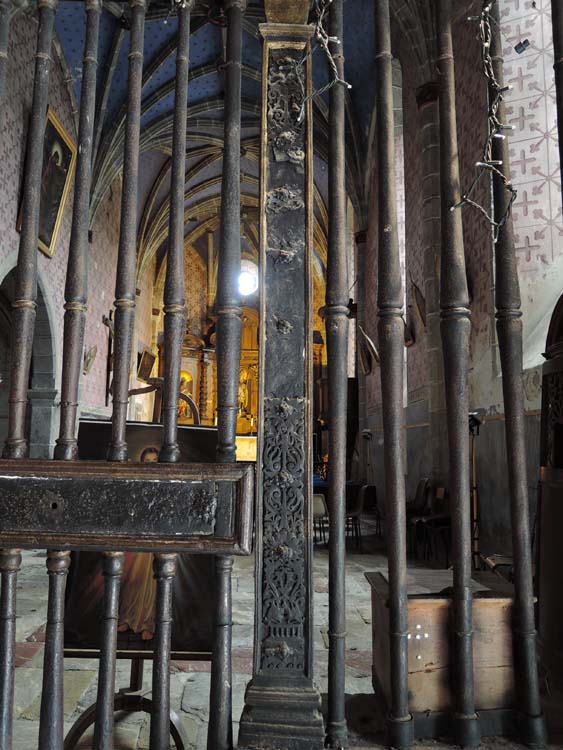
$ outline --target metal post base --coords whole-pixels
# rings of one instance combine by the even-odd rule
[[[542,750],[547,747],[548,738],[546,724],[544,715],[534,716],[525,715],[521,713],[516,713],[515,720],[517,731],[516,735],[521,743],[535,750]]]
[[[463,748],[475,748],[480,746],[481,742],[481,734],[479,718],[477,714],[469,715],[464,715],[454,714],[452,721],[453,732],[455,741]]]
[[[325,732],[319,693],[311,686],[290,686],[284,687],[259,684],[254,679],[247,688],[245,699],[245,706],[240,723],[238,747],[247,750],[269,747],[287,750],[323,750],[325,742]]]
[[[388,746],[397,750],[410,750],[414,742],[414,721],[412,715],[408,721],[395,719],[389,716],[387,720],[387,724],[386,729]]]

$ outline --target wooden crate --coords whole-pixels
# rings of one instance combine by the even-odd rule
[[[443,591],[452,585],[452,572],[428,570],[409,575],[408,602],[409,647],[408,654],[408,682],[410,709],[413,713],[447,711],[451,709],[450,685],[450,668],[451,598]],[[474,631],[474,670],[476,709],[481,710],[513,707],[514,686],[511,621],[512,599],[510,589],[498,577],[491,574],[478,574],[478,581],[474,581],[473,627]],[[382,692],[389,705],[390,699],[388,584],[382,573],[366,573],[372,592],[372,670],[374,687]]]

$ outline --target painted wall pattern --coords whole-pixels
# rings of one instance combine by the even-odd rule
[[[526,368],[541,364],[550,316],[563,289],[563,223],[553,63],[553,48],[549,0],[502,0],[501,13],[506,82],[513,86],[507,97],[509,122],[517,128],[510,138],[510,150],[512,177],[519,194],[514,209],[518,265],[522,292],[524,319],[524,352]],[[531,46],[520,56],[513,48],[520,39],[528,39]]]
[[[19,240],[16,224],[20,198],[27,137],[27,126],[31,105],[37,25],[35,18],[26,14],[20,14],[13,19],[9,48],[6,96],[0,112],[0,179],[5,188],[0,195],[0,282],[16,264]],[[100,411],[104,414],[107,342],[107,329],[102,322],[102,315],[107,315],[113,304],[115,281],[115,269],[119,228],[119,216],[121,185],[118,178],[106,196],[93,228],[90,256],[89,282],[90,292],[85,338],[85,349],[97,346],[97,355],[89,375],[82,379],[81,389],[83,406],[87,411]],[[67,199],[53,259],[38,253],[39,280],[46,302],[55,349],[56,388],[60,390],[60,376],[62,365],[62,344],[64,291],[73,201],[72,186]],[[76,134],[72,112],[72,105],[65,80],[65,73],[56,55],[54,55],[51,73],[49,103],[75,142]]]

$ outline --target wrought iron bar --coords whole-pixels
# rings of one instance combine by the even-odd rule
[[[27,397],[36,312],[40,192],[44,137],[48,102],[52,39],[57,0],[38,0],[39,23],[35,59],[35,69],[23,191],[23,203],[22,224],[17,264],[15,293],[12,305],[12,334],[8,434],[3,453],[4,458],[22,458],[27,455],[28,447],[25,432]]]
[[[216,571],[217,591],[215,611],[215,632],[211,673],[210,716],[214,718],[209,724],[207,750],[226,750],[233,747],[232,720],[232,688],[231,684],[232,664],[232,610],[231,577],[233,566],[233,557],[216,557]]]
[[[173,579],[176,573],[177,559],[176,554],[155,554],[153,565],[157,588],[155,612],[154,656],[153,667],[152,694],[153,706],[150,731],[150,750],[169,750],[170,746],[170,664],[172,621],[172,589]]]
[[[346,632],[345,583],[345,533],[347,397],[348,311],[346,184],[345,165],[345,87],[339,82],[330,91],[329,128],[329,235],[327,265],[326,307],[325,312],[328,359],[329,413],[329,459],[330,463],[328,500],[329,510],[329,661],[327,747],[342,748],[347,746],[347,728],[345,714],[345,642]],[[330,12],[330,49],[340,81],[344,81],[343,28],[343,0],[333,0]]]
[[[88,292],[88,235],[90,194],[92,171],[92,152],[99,29],[102,6],[101,0],[86,0],[86,38],[84,50],[78,141],[78,152],[74,193],[74,204],[65,291],[65,303],[60,430],[55,449],[55,459],[71,460],[79,457],[76,435],[76,422],[78,406],[78,392],[82,363]]]
[[[218,428],[217,461],[236,462],[236,433],[242,325],[242,313],[238,288],[241,260],[240,215],[240,164],[242,23],[246,0],[225,0],[224,5],[227,18],[226,65],[225,83],[223,173],[221,195],[220,239],[216,302],[217,412]],[[231,582],[232,560],[216,558],[216,590],[215,627],[210,695],[210,715],[214,717],[208,728],[208,750],[230,750],[232,746],[232,665],[231,661],[232,617]]]
[[[10,28],[12,4],[11,0],[1,0],[0,3],[0,102],[4,100],[8,55],[8,48]]]
[[[509,485],[510,489],[514,575],[513,633],[518,721],[517,739],[533,747],[545,747],[547,738],[539,691],[532,567],[532,547],[529,523],[529,508],[522,373],[523,367],[521,300],[516,262],[513,221],[511,214],[499,230],[495,250],[495,291],[497,331],[502,372]],[[494,75],[499,86],[504,87],[502,47],[498,2],[492,5],[493,21],[491,47]],[[507,213],[511,199],[500,174],[493,172],[494,219],[498,224]],[[492,157],[498,165],[497,169],[510,181],[509,149],[507,138],[494,138],[492,145]],[[497,114],[500,122],[506,122],[504,103],[501,99]],[[494,100],[498,95],[492,84],[488,94]]]
[[[408,652],[405,482],[402,456],[403,390],[403,357],[404,343],[403,300],[398,239],[394,153],[394,130],[391,37],[389,0],[383,0],[375,4],[376,36],[376,91],[379,186],[379,246],[378,331],[380,348],[384,438],[385,486],[388,519],[390,651],[391,689],[391,703],[388,721],[389,743],[392,747],[409,748],[413,741],[413,723],[408,704]]]
[[[563,8],[560,0],[552,0],[551,4],[552,18],[553,48],[554,46],[554,70],[555,76],[556,98],[558,133],[559,135],[559,149],[561,170],[563,170]]]
[[[474,697],[471,576],[472,570],[469,447],[468,415],[469,411],[468,379],[469,341],[471,326],[463,240],[462,213],[451,208],[460,201],[460,181],[456,121],[454,64],[452,38],[451,0],[437,0],[437,27],[440,94],[441,228],[442,233],[440,295],[441,327],[444,361],[449,460],[449,477],[454,567],[453,576],[453,644],[452,667],[453,730],[456,742],[465,747],[479,746],[480,732]]]
[[[17,574],[21,565],[21,555],[19,550],[0,550],[0,569],[1,581],[0,604],[0,675],[0,747],[4,750],[12,750],[12,736],[14,685],[16,623],[16,594]]]
[[[48,609],[47,616],[40,715],[39,740],[39,750],[60,750],[63,746],[63,686],[64,664],[64,607],[66,579],[70,561],[70,551],[47,551],[47,569],[49,577]]]
[[[179,29],[176,57],[175,97],[171,171],[170,215],[166,277],[164,293],[164,370],[162,415],[163,423],[163,442],[159,460],[165,462],[177,462],[180,458],[180,449],[177,441],[178,419],[178,396],[180,388],[182,345],[185,327],[184,230],[184,199],[189,60],[190,16],[193,0],[183,3],[178,1],[177,8]]]
[[[224,112],[224,140],[220,227],[220,238],[216,305],[217,315],[216,329],[218,442],[217,457],[219,461],[234,461],[236,457],[236,431],[242,322],[241,317],[240,297],[238,288],[241,258],[240,213],[240,155],[242,22],[245,0],[225,0],[225,8],[227,15],[227,46]]]
[[[131,22],[127,103],[127,114],[124,149],[123,185],[116,285],[115,318],[112,436],[108,453],[109,461],[127,461],[126,425],[128,404],[128,394],[135,310],[138,192],[141,100],[144,41],[144,29],[147,0],[129,0],[131,11]]]
[[[93,744],[94,750],[113,750],[114,744],[114,707],[117,637],[119,605],[120,577],[123,569],[124,559],[124,554],[119,552],[105,552],[102,559],[102,570],[104,578],[104,595],[102,633],[96,708],[96,719]]]

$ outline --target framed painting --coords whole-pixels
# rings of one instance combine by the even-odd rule
[[[149,350],[145,348],[142,353],[138,353],[137,379],[143,382],[147,382],[150,377],[157,357]]]
[[[181,659],[194,654],[211,654],[213,643],[215,608],[215,559],[208,555],[182,553],[177,556],[177,572],[173,584],[173,622],[171,644],[174,653]],[[73,551],[65,595],[65,652],[67,656],[77,656],[100,648],[100,622],[103,615],[103,577],[101,571],[101,554],[96,552]],[[156,589],[152,569],[153,553],[131,553],[127,552],[120,588],[117,646],[119,655],[124,656],[152,651]],[[178,439],[182,462],[214,463],[217,444],[217,430],[209,427],[179,426]],[[128,422],[127,433],[130,460],[144,462],[158,461],[162,437],[162,424]],[[80,460],[105,461],[107,444],[111,437],[111,422],[102,420],[80,420],[78,439]]]
[[[39,249],[46,255],[51,258],[54,253],[58,234],[75,167],[76,155],[76,146],[53,110],[49,107],[47,114],[44,142],[40,195],[39,228]],[[18,232],[21,228],[21,207],[18,219]]]

